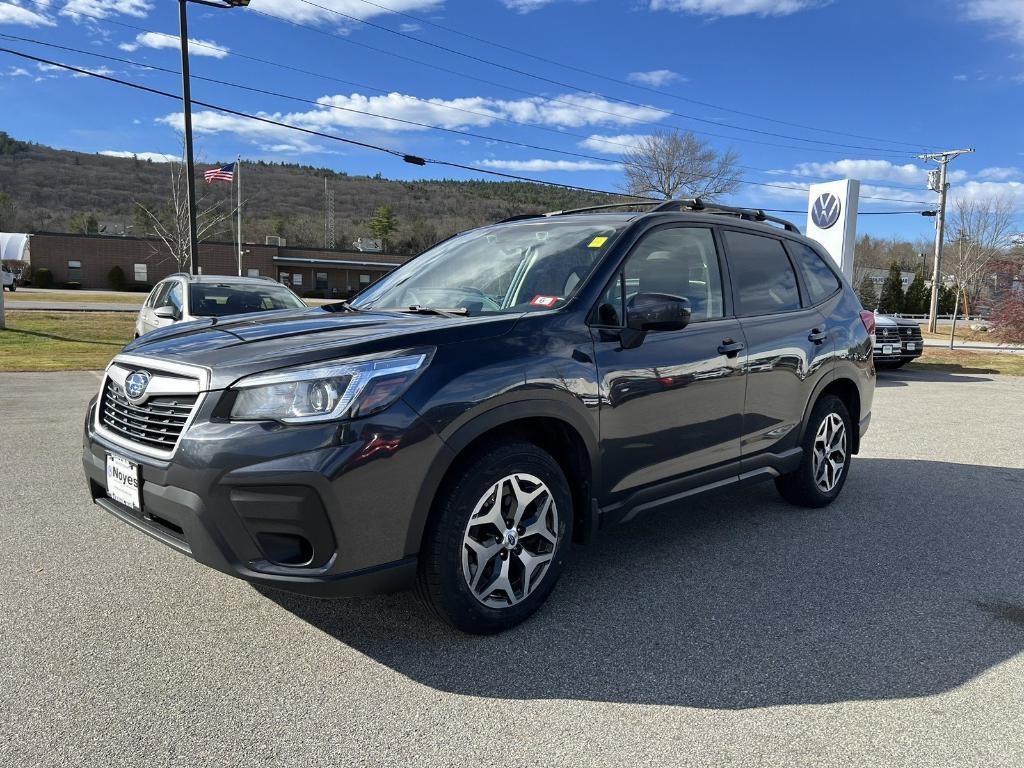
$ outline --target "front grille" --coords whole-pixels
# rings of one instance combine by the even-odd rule
[[[100,403],[102,424],[108,430],[128,441],[153,449],[169,452],[173,450],[197,402],[197,395],[175,395],[154,397],[137,406],[129,403],[121,387],[108,377]]]
[[[919,326],[900,326],[899,329],[900,337],[904,340],[913,341],[922,340],[923,338],[921,330]]]

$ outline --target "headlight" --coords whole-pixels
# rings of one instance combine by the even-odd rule
[[[243,378],[232,387],[239,392],[232,407],[231,418],[241,420],[275,420],[287,423],[314,423],[363,416],[386,408],[401,396],[429,363],[433,350],[423,350],[397,356],[360,358],[304,366]]]

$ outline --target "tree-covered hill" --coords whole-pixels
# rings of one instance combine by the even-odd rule
[[[243,161],[244,234],[248,241],[262,240],[265,235],[281,234],[293,245],[323,246],[324,235],[324,177],[335,193],[336,246],[348,247],[356,237],[371,237],[369,223],[380,206],[391,206],[398,227],[389,238],[394,248],[411,253],[458,231],[522,213],[561,209],[610,201],[604,196],[530,183],[494,181],[393,181],[378,177],[352,176],[326,169],[293,164]],[[0,194],[6,193],[10,201],[0,223],[0,231],[82,231],[91,218],[107,233],[141,234],[148,227],[137,202],[157,211],[169,205],[172,164],[68,151],[19,141],[0,131]],[[219,203],[230,211],[233,187],[222,182],[211,187],[202,183],[202,173],[210,164],[198,164],[197,173],[201,206]],[[208,239],[232,239],[228,223],[219,231]]]

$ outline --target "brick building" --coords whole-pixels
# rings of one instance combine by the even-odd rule
[[[128,283],[154,284],[178,269],[177,264],[161,241],[157,239],[41,232],[31,236],[31,266],[34,271],[44,267],[51,271],[56,288],[67,282],[80,283],[83,289],[107,289],[111,287],[109,273],[114,266],[120,266]],[[242,266],[243,275],[268,276],[291,286],[299,294],[318,290],[327,297],[346,296],[381,278],[407,259],[393,254],[284,247],[273,245],[245,244]],[[228,242],[205,242],[199,245],[199,261],[203,274],[238,275],[236,244]]]

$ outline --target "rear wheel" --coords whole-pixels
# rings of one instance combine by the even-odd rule
[[[792,473],[776,478],[775,482],[780,495],[789,502],[803,507],[818,508],[826,506],[837,498],[845,483],[851,460],[852,433],[849,412],[842,400],[832,395],[826,395],[819,400],[812,411],[802,445],[803,454],[800,466]]]
[[[416,594],[445,621],[466,633],[487,634],[503,631],[525,620],[541,606],[555,586],[570,546],[573,512],[568,483],[559,465],[549,454],[529,442],[515,442],[491,446],[460,471],[458,479],[442,492],[422,546]]]

